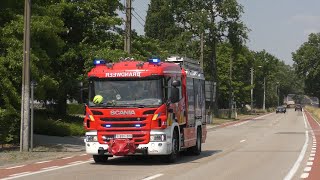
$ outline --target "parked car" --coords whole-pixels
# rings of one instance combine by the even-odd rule
[[[276,113],[286,113],[286,108],[282,106],[278,106],[276,110]]]
[[[302,111],[302,105],[300,104],[296,104],[295,107],[295,111],[299,110]]]

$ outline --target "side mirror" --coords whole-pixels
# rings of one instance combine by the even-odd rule
[[[181,82],[178,80],[173,80],[172,83],[173,88],[174,87],[178,87],[181,86]]]
[[[171,103],[175,103],[179,101],[179,89],[175,87],[174,86],[171,90]]]

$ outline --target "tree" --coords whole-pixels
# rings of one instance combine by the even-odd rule
[[[240,19],[243,9],[241,5],[235,0],[214,1],[212,0],[196,0],[192,1],[184,0],[165,0],[161,1],[157,0],[152,0],[148,10],[147,19],[151,19],[146,24],[146,35],[152,37],[153,37],[165,42],[162,47],[172,54],[178,54],[187,56],[198,60],[200,56],[199,46],[200,42],[200,35],[204,34],[205,47],[204,56],[204,62],[207,78],[217,82],[219,78],[219,74],[216,60],[217,58],[216,48],[219,42],[229,42],[233,47],[233,55],[229,57],[235,60],[237,58],[237,54],[242,48],[244,41],[247,37],[247,29]],[[171,36],[166,33],[168,26],[171,30]],[[159,22],[167,22],[167,24],[159,26]],[[221,85],[218,81],[218,87]],[[231,88],[229,84],[228,89]]]
[[[320,56],[320,33],[313,33],[309,35],[308,41],[302,44],[296,52],[292,53],[294,64],[295,69],[299,75],[300,77],[304,77],[305,83],[305,92],[310,95],[313,96],[320,98],[320,61],[319,62]]]

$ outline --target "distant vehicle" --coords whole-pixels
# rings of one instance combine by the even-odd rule
[[[276,113],[286,113],[286,108],[282,106],[278,106],[276,110]]]
[[[302,111],[302,107],[301,104],[296,104],[295,107],[295,111],[299,110]]]

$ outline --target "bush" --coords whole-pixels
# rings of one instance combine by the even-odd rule
[[[67,107],[67,113],[70,114],[81,114],[83,115],[85,111],[84,105],[82,104],[68,104]]]
[[[0,107],[0,144],[15,143],[17,143],[19,140],[20,119],[18,114],[15,110],[1,109]]]
[[[47,135],[58,136],[81,136],[85,134],[85,131],[83,127],[83,118],[75,116],[65,115],[67,116],[60,116],[49,111],[42,110],[38,110],[35,112],[34,127],[34,132],[37,134]]]

